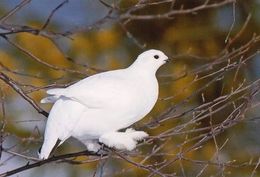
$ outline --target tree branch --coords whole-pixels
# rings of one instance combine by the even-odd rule
[[[28,170],[32,168],[41,166],[47,163],[58,161],[61,162],[69,158],[73,158],[81,156],[100,156],[102,155],[101,154],[89,152],[90,151],[81,151],[79,152],[66,154],[57,156],[53,156],[45,160],[40,161],[33,163],[28,162],[26,165],[20,167],[10,171],[8,171],[4,173],[0,174],[0,177],[5,177],[13,175],[23,171]],[[106,156],[107,155],[103,155],[101,156]]]
[[[18,85],[15,81],[6,75],[4,73],[0,72],[0,79],[6,83],[7,84],[21,96],[37,110],[37,112],[45,116],[46,117],[48,117],[49,113],[44,110],[31,98],[26,94],[25,93]]]

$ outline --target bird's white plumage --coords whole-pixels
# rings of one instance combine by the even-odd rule
[[[146,132],[142,131],[136,131],[130,128],[131,129],[128,129],[124,132],[118,132],[112,131],[114,132],[108,132],[100,136],[99,141],[100,142],[105,144],[109,147],[114,147],[118,149],[126,149],[131,151],[132,150],[135,148],[138,140],[142,140],[144,138],[148,136],[148,135]]]
[[[89,150],[96,151],[99,147],[98,140],[110,147],[131,150],[135,148],[137,141],[142,139],[148,135],[145,132],[129,129],[125,132],[116,132],[120,129],[125,128],[138,121],[148,114],[155,104],[158,97],[158,83],[155,74],[158,68],[168,60],[168,57],[160,51],[156,50],[148,50],[138,56],[135,62],[129,68],[105,72],[88,77],[66,88],[51,89],[46,92],[50,95],[40,101],[43,103],[55,103],[50,112],[46,126],[43,145],[39,157],[46,160],[58,140],[62,143],[68,138],[72,136],[83,142]]]

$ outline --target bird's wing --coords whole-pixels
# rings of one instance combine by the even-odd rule
[[[63,88],[51,89],[46,92],[51,96],[45,98],[40,102],[54,102],[61,97],[65,97],[72,100],[76,101],[90,108],[100,108],[105,107],[110,104],[111,100],[115,100],[122,92],[126,92],[125,87],[124,87],[127,81],[123,75],[124,75],[123,71],[118,70],[116,71],[112,71],[99,74],[86,78],[72,85],[67,88]]]
[[[61,144],[68,138],[72,135],[74,130],[77,129],[77,125],[84,112],[86,108],[84,106],[77,102],[64,98],[60,98],[54,105],[50,112],[47,122],[45,130],[44,138],[44,142],[40,151],[39,157],[42,159],[47,159],[50,154],[55,147]]]

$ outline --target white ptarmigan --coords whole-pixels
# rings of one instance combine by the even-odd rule
[[[162,52],[158,50],[151,49],[140,54],[133,64],[127,68],[100,73],[86,78],[66,88],[58,88],[47,90],[49,96],[41,100],[41,103],[55,103],[50,112],[46,125],[43,144],[39,153],[39,158],[44,160],[48,158],[53,148],[62,144],[68,137],[73,137],[79,140],[86,145],[87,149],[91,151],[98,151],[100,147],[99,142],[104,143],[105,145],[119,149],[131,150],[135,148],[138,140],[145,138],[148,134],[142,131],[136,131],[132,129],[128,129],[124,132],[118,132],[119,129],[125,128],[140,120],[152,110],[158,98],[158,82],[155,74],[158,69],[170,59]]]

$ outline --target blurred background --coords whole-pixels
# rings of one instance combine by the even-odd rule
[[[260,176],[259,166],[260,162],[259,116],[260,64],[259,46],[260,18],[260,0],[164,0],[160,1],[144,0],[109,0],[105,1],[77,0],[70,1],[50,0],[40,1],[0,0],[0,72],[12,79],[17,87],[1,79],[1,150],[0,173],[4,173],[24,165],[29,161],[34,164],[37,152],[42,143],[46,117],[40,113],[19,93],[19,89],[33,100],[43,110],[50,111],[51,105],[40,104],[40,100],[46,95],[45,91],[49,88],[66,86],[88,76],[99,72],[126,67],[131,64],[142,51],[153,48],[163,50],[173,61],[161,68],[157,74],[160,85],[160,97],[153,111],[133,127],[147,131],[151,136],[146,142],[141,143],[135,152],[119,152],[135,162],[159,171],[162,176]],[[160,175],[129,162],[116,154],[111,153],[107,158],[81,156],[67,161],[53,162],[19,173],[18,176],[44,177],[58,175],[63,177],[100,176],[139,176]],[[70,139],[56,150],[55,155],[64,154],[84,150],[84,146],[74,139]]]

